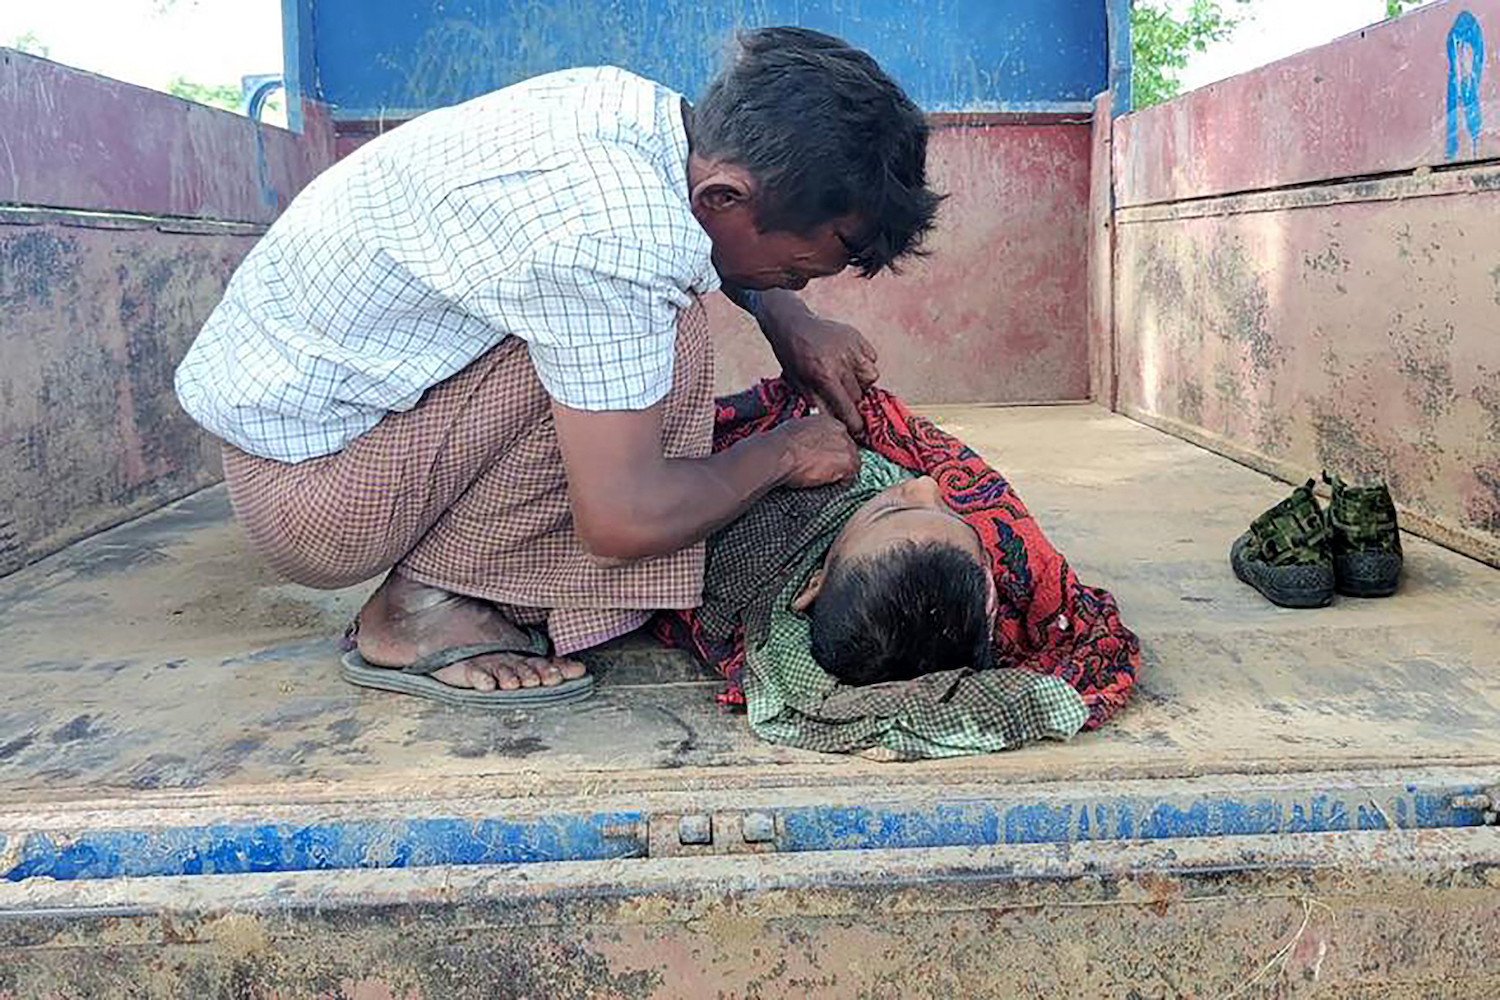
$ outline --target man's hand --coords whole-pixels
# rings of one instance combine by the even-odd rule
[[[760,292],[758,317],[763,331],[786,375],[804,395],[842,422],[854,436],[862,434],[865,426],[858,405],[866,390],[878,381],[877,352],[857,329],[847,324],[821,318],[810,312],[795,293],[783,290]]]
[[[853,476],[859,469],[860,461],[857,447],[843,424],[824,414],[786,421],[771,433],[785,437],[788,471],[782,482],[787,486],[805,488],[843,481]]]
[[[552,404],[576,533],[588,552],[608,565],[672,553],[705,538],[711,531],[735,518],[768,489],[783,483],[796,486],[818,485],[845,479],[859,468],[857,451],[843,425],[827,417],[811,417],[788,422],[771,433],[754,435],[725,450],[700,459],[666,459],[662,452],[662,404],[640,411],[588,412]]]

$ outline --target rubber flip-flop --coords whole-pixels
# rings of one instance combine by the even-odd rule
[[[564,681],[558,685],[488,691],[458,688],[442,683],[427,674],[371,665],[355,650],[349,650],[341,659],[341,676],[353,685],[417,696],[455,706],[482,708],[538,708],[568,704],[588,698],[593,693],[594,679],[592,675]],[[422,666],[434,671],[450,663],[497,650],[492,647],[461,647],[438,654],[438,658],[449,657],[439,662],[429,656]]]

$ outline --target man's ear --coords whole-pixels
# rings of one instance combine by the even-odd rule
[[[825,576],[824,569],[820,567],[812,573],[803,589],[792,602],[792,609],[800,613],[805,613],[815,602],[821,590]]]
[[[690,201],[696,212],[718,213],[750,205],[754,195],[754,189],[749,176],[744,170],[730,165],[716,164],[701,175],[690,191]]]

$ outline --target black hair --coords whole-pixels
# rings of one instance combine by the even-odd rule
[[[830,566],[811,612],[811,644],[814,658],[825,670],[847,684],[859,685],[910,679],[932,672],[967,667],[984,670],[993,664],[992,633],[988,610],[988,581],[984,570],[972,555],[955,546],[934,542],[903,542],[880,558],[865,558],[851,564]]]
[[[927,125],[923,114],[869,55],[832,36],[797,27],[770,27],[739,33],[733,59],[711,84],[692,114],[692,141],[696,154],[732,161],[748,169],[761,187],[756,222],[762,231],[792,231],[804,236],[839,217],[858,217],[865,231],[851,235],[859,244],[849,247],[851,263],[869,278],[904,257],[921,254],[920,242],[932,228],[941,196],[926,188]]]

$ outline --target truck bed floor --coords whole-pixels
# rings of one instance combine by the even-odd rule
[[[1020,781],[1500,762],[1500,571],[1409,536],[1404,588],[1389,600],[1343,600],[1318,612],[1277,610],[1231,576],[1226,556],[1231,539],[1287,488],[1238,464],[1095,407],[1056,407],[950,408],[929,411],[1005,473],[1085,581],[1112,589],[1144,644],[1144,662],[1135,702],[1100,732],[991,757],[900,767],[768,746],[714,702],[718,684],[684,657],[632,637],[591,658],[602,685],[581,707],[530,712],[477,713],[345,686],[336,675],[337,638],[370,586],[326,594],[279,582],[251,556],[232,521],[223,488],[211,489],[77,545],[0,581],[0,803],[36,809],[48,802],[164,802],[377,801],[400,795],[588,791],[602,786],[668,789],[857,782],[885,776],[942,782],[1007,777]]]

